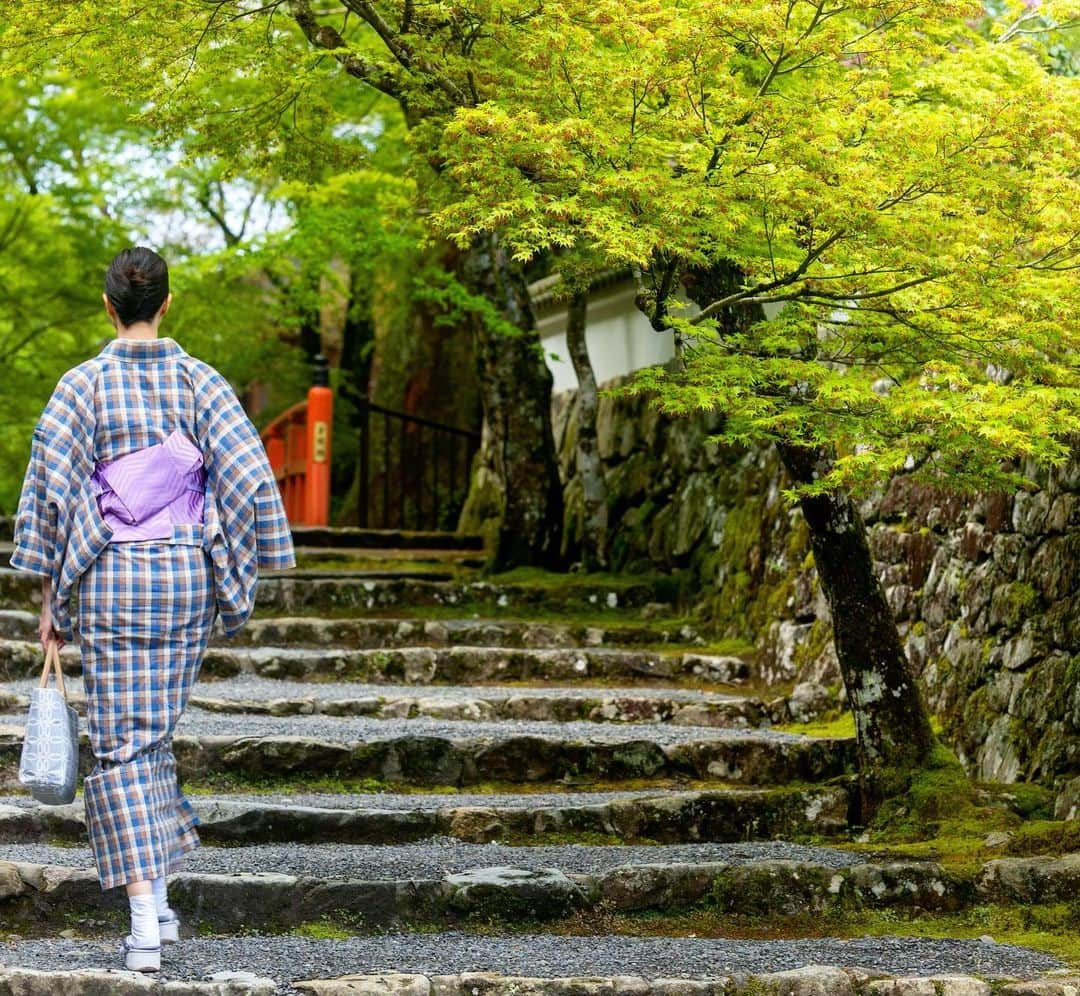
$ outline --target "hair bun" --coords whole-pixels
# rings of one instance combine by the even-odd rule
[[[150,249],[143,247],[135,247],[121,251],[111,262],[106,274],[105,285],[106,294],[122,325],[126,327],[138,321],[152,321],[169,293],[168,270],[164,260]]]

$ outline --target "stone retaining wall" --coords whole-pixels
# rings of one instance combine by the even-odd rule
[[[965,763],[976,777],[1007,781],[1024,779],[1059,785],[1080,775],[1080,454],[1066,468],[1038,475],[1038,490],[958,498],[898,480],[864,506],[873,550],[908,649],[930,702]],[[804,522],[781,496],[785,481],[773,450],[739,451],[705,442],[720,422],[714,413],[672,419],[651,409],[644,398],[601,399],[598,418],[599,447],[609,491],[611,557],[615,569],[686,568],[688,604],[721,635],[745,641],[757,649],[765,675],[773,680],[839,682],[826,608],[817,586]],[[582,518],[581,484],[574,473],[575,392],[562,392],[553,399],[552,415],[567,500],[565,543],[571,553],[579,541]]]

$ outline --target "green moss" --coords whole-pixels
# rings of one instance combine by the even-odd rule
[[[696,910],[676,914],[651,912],[620,914],[602,910],[590,910],[544,926],[545,932],[569,936],[621,935],[776,940],[829,937],[908,936],[949,939],[976,938],[990,934],[997,943],[1022,945],[1051,954],[1073,969],[1080,968],[1080,904],[1074,903],[1017,907],[997,906],[976,906],[953,914],[893,909],[852,911],[838,908],[795,915],[782,915],[767,907],[758,915],[736,915],[716,909]],[[513,924],[513,931],[530,932],[536,924]]]
[[[1014,837],[1005,847],[1006,853],[1015,856],[1029,856],[1050,854],[1059,855],[1080,852],[1080,820],[1069,821],[1044,820],[1033,822],[1019,827]]]
[[[917,773],[911,784],[908,796],[912,816],[919,821],[939,820],[971,804],[974,798],[972,783],[955,754],[942,744],[936,744],[933,749],[928,764]]]
[[[656,644],[681,644],[687,649],[699,649],[678,634],[684,626],[694,626],[696,620],[686,613],[650,620],[637,618],[637,610],[619,607],[614,610],[551,608],[542,604],[526,606],[516,605],[500,606],[496,603],[460,600],[454,604],[440,605],[398,605],[364,608],[361,615],[366,619],[419,619],[423,620],[474,619],[496,619],[503,622],[545,623],[607,628],[651,629],[657,633]],[[290,615],[300,618],[315,618],[337,620],[356,620],[359,611],[356,606],[340,605],[314,608],[298,607],[290,610]],[[281,619],[282,610],[273,606],[260,605],[253,614],[254,619]],[[653,645],[635,642],[634,647]]]
[[[1052,819],[1055,799],[1054,793],[1042,785],[1023,783],[1000,784],[996,783],[981,786],[981,791],[990,799],[1007,808],[1025,820],[1045,820]]]
[[[353,936],[352,932],[330,919],[326,918],[319,921],[302,923],[291,931],[293,935],[309,938],[324,940],[346,940]]]
[[[875,818],[873,829],[927,836],[935,835],[943,819],[953,821],[975,815],[976,809],[974,787],[955,754],[941,743],[934,745],[926,764],[914,773],[906,772],[898,773],[891,778],[894,784],[908,784],[908,790],[884,801]],[[886,775],[886,785],[891,780]]]
[[[331,573],[351,574],[397,572],[422,575],[433,574],[441,576],[449,575],[452,580],[463,582],[477,579],[478,575],[476,569],[452,559],[426,559],[403,557],[387,558],[350,556],[338,551],[308,551],[297,555],[297,569],[323,571]],[[481,551],[470,551],[470,557],[479,560],[483,555]]]
[[[832,639],[832,629],[831,622],[825,619],[816,619],[812,625],[808,634],[796,646],[792,655],[792,662],[797,672],[821,657]]]
[[[498,585],[522,585],[549,590],[573,590],[579,588],[609,587],[616,591],[621,588],[652,584],[670,592],[673,581],[672,575],[667,573],[635,574],[608,572],[586,572],[570,573],[546,570],[542,568],[530,566],[520,566],[506,571],[486,574],[484,581]]]
[[[1015,581],[1008,584],[994,601],[994,610],[1009,628],[1014,628],[1018,626],[1038,608],[1040,600],[1038,594],[1032,585],[1025,582]]]
[[[629,843],[629,837],[592,831],[552,831],[536,833],[511,833],[497,837],[499,843],[515,846],[620,846]],[[636,846],[661,846],[663,842],[648,837],[633,837],[632,843]]]
[[[808,723],[793,723],[780,725],[774,728],[783,732],[826,738],[846,738],[855,736],[856,732],[853,714],[849,712],[838,712],[831,714],[827,714],[821,718]]]

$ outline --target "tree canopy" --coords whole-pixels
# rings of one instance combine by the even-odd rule
[[[797,1],[752,4],[645,0],[637,3],[564,3],[545,7],[523,24],[490,72],[504,74],[503,95],[457,111],[440,148],[458,190],[437,215],[439,229],[464,245],[481,232],[498,231],[522,260],[541,252],[587,255],[597,267],[634,267],[641,281],[641,303],[658,328],[673,327],[686,341],[682,370],[642,370],[629,390],[655,392],[671,412],[717,408],[728,416],[722,438],[739,444],[777,440],[836,448],[833,467],[803,492],[843,486],[863,492],[895,472],[930,477],[964,488],[1015,483],[1003,456],[1060,463],[1080,422],[1078,379],[1080,84],[1047,71],[1047,46],[1076,15],[1076,4],[1044,5],[1037,18],[1021,4],[987,31],[975,3]],[[675,310],[674,290],[717,266],[730,272],[727,284],[710,286],[697,316]],[[763,322],[766,304],[780,314]]]
[[[784,440],[836,448],[834,466],[812,487],[865,490],[894,472],[943,478],[962,488],[1014,482],[1001,456],[1060,462],[1077,427],[1078,109],[1077,81],[1047,70],[1069,59],[1061,38],[1080,21],[1076,2],[998,2],[995,20],[969,0],[771,0],[756,4],[692,0],[442,3],[356,0],[319,9],[304,0],[263,4],[169,0],[150,13],[132,0],[102,6],[80,0],[55,7],[14,3],[4,38],[10,74],[56,58],[97,67],[104,88],[142,102],[138,121],[194,156],[212,156],[221,177],[276,176],[341,192],[369,164],[372,132],[405,121],[417,187],[412,202],[431,218],[430,230],[464,247],[493,232],[521,262],[550,254],[576,283],[604,268],[628,266],[639,276],[640,302],[658,329],[674,329],[684,350],[681,371],[644,370],[630,389],[657,392],[669,412],[718,407],[728,415],[723,439],[741,443]],[[696,280],[702,313],[680,312],[676,289]],[[369,235],[379,225],[371,218],[349,220]],[[720,292],[716,267],[731,271]]]

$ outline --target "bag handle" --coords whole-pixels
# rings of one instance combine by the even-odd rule
[[[44,664],[39,687],[44,688],[48,685],[50,667],[54,671],[58,688],[66,701],[67,699],[60,659],[58,645],[56,639],[50,639],[47,645]]]

